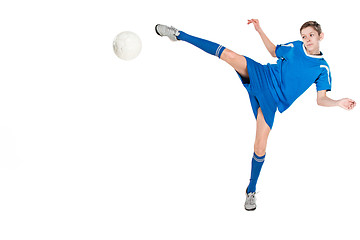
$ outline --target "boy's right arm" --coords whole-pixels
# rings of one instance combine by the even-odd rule
[[[271,56],[276,57],[277,57],[275,52],[276,48],[276,47],[269,39],[263,31],[260,26],[259,21],[258,19],[250,19],[252,20],[248,20],[248,24],[252,24],[251,23],[254,25],[255,29],[259,34],[265,46],[271,55]]]

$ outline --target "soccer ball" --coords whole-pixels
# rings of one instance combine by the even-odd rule
[[[131,60],[137,57],[141,51],[142,47],[142,44],[140,38],[135,33],[128,31],[124,31],[126,32],[119,33],[115,38],[113,42],[113,49],[115,53],[120,59],[127,60]]]

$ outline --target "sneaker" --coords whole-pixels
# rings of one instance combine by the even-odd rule
[[[247,189],[246,191],[246,201],[244,206],[246,211],[252,211],[256,209],[256,193],[254,192],[247,193]]]
[[[166,36],[170,38],[170,40],[174,41],[178,41],[177,36],[181,35],[180,34],[180,32],[175,28],[171,26],[172,27],[169,27],[165,25],[158,24],[155,26],[155,30],[158,35],[162,36]]]

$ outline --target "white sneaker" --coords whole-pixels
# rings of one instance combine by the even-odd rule
[[[254,192],[247,193],[247,190],[246,192],[246,201],[244,206],[246,211],[252,211],[256,209],[256,193]]]
[[[177,36],[181,35],[180,34],[180,32],[175,28],[171,26],[172,27],[169,27],[165,25],[158,24],[155,26],[155,30],[158,35],[162,36],[166,36],[170,38],[170,40],[174,41],[178,41]]]

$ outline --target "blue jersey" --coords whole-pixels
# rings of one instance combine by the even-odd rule
[[[271,73],[270,88],[271,93],[278,104],[278,108],[279,112],[283,112],[301,95],[315,82],[317,91],[325,90],[330,92],[331,88],[331,78],[330,69],[322,54],[318,56],[316,55],[308,55],[302,41],[295,41],[287,44],[277,45],[275,53],[278,59],[276,64],[268,64]]]

